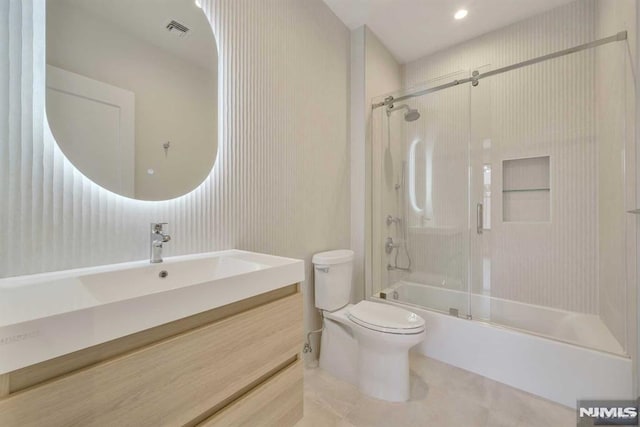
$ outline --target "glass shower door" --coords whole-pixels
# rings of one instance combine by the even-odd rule
[[[481,77],[476,84],[464,83],[429,92],[433,88],[470,77],[472,72],[461,71],[430,82],[424,87],[393,95],[396,102],[373,110],[371,126],[371,177],[372,187],[371,244],[372,287],[366,295],[485,322],[617,354],[625,354],[629,341],[628,319],[632,309],[628,286],[635,278],[635,220],[624,213],[635,206],[634,175],[634,135],[626,133],[626,121],[634,120],[627,93],[633,82],[625,43],[611,43],[488,75],[492,65],[475,68]]]
[[[470,232],[471,312],[473,318],[567,342],[624,355],[626,306],[626,237],[633,235],[626,224],[625,211],[625,160],[625,44],[613,43],[483,78],[470,91],[470,206],[478,212],[471,220],[477,227]],[[477,69],[481,74],[491,70],[488,66]]]
[[[396,102],[391,109],[384,107],[374,110],[372,127],[373,157],[373,242],[374,271],[373,275],[374,295],[467,318],[469,311],[469,177],[470,154],[469,149],[469,85],[467,84]],[[470,76],[466,70],[431,81],[425,89]]]

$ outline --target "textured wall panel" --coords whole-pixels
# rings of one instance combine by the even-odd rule
[[[471,125],[460,115],[460,128],[471,130],[472,204],[482,201],[480,170],[484,162],[492,164],[492,229],[479,238],[471,229],[472,288],[475,293],[488,293],[492,296],[580,312],[598,313],[598,216],[597,151],[595,125],[594,52],[588,51],[482,80],[479,87],[471,89]],[[405,65],[406,86],[410,87],[459,70],[493,69],[590,41],[595,38],[595,1],[580,0]],[[536,156],[551,155],[551,223],[508,223],[502,219],[502,160]],[[428,259],[438,259],[437,239],[435,245],[418,246],[414,258],[429,254]],[[454,265],[432,273],[465,277],[465,270],[455,274],[447,270],[460,268]],[[481,272],[489,266],[482,257],[490,260],[490,276]],[[483,148],[484,141],[491,141],[491,149]],[[471,222],[475,228],[475,215]]]
[[[167,256],[232,247],[307,258],[314,251],[348,244],[349,215],[347,120],[348,103],[349,32],[320,0],[219,0],[205,3],[205,11],[211,18],[219,44],[221,68],[220,95],[221,142],[217,162],[209,178],[192,193],[168,202],[141,202],[118,197],[87,180],[63,157],[44,122],[44,0],[9,0],[0,5],[3,35],[0,39],[0,53],[10,61],[0,61],[0,116],[1,208],[0,277],[141,259],[148,257],[148,222],[167,221],[174,240],[165,249]]]
[[[117,196],[86,180],[62,155],[44,122],[44,0],[4,0],[0,2],[0,126],[0,277],[143,259],[149,256],[149,222],[166,221],[173,239],[166,247],[166,256],[232,248],[244,249],[306,259],[308,278],[311,274],[310,257],[316,251],[349,246],[349,181],[348,144],[349,32],[320,0],[224,0],[202,1],[217,36],[220,59],[219,103],[220,142],[218,158],[210,177],[191,194],[166,202],[140,202]],[[307,292],[306,309],[313,308],[311,292]]]

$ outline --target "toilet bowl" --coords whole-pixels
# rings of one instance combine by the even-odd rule
[[[351,280],[353,252],[348,250],[340,250],[321,253],[314,256],[316,306],[323,311],[323,330],[321,338],[320,361],[320,368],[339,378],[358,386],[364,394],[384,400],[399,402],[410,400],[409,370],[409,349],[424,340],[426,336],[424,320],[414,313],[398,307],[370,301],[362,301],[354,305],[348,303],[351,290]]]

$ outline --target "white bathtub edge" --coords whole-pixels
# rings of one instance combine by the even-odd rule
[[[413,307],[408,308],[425,319],[427,331],[427,339],[413,350],[426,356],[573,408],[579,399],[633,399],[631,359],[568,344],[480,322],[466,320]],[[387,302],[403,308],[403,304]]]

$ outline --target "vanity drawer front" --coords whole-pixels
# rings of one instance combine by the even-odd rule
[[[303,334],[301,293],[292,295],[129,353],[78,372],[14,394],[0,401],[0,425],[5,426],[175,426],[188,424],[227,405],[230,398],[295,357],[299,351]]]
[[[220,427],[224,426],[247,427],[273,427],[292,426],[303,417],[303,368],[301,360],[298,359],[255,388],[207,420],[197,426],[200,427]]]

